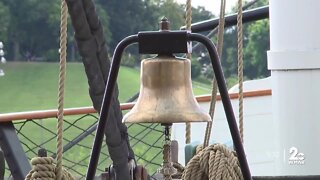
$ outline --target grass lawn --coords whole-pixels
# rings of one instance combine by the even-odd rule
[[[6,75],[0,78],[0,113],[27,111],[36,110],[55,109],[57,106],[58,72],[60,66],[56,63],[28,63],[16,62],[14,63],[8,63],[0,67],[5,70]],[[91,101],[88,92],[88,88],[87,79],[85,74],[83,65],[80,63],[69,63],[67,66],[67,75],[65,95],[65,108],[72,107],[91,106]],[[139,71],[140,70],[126,67],[121,67],[118,81],[120,92],[119,98],[121,102],[124,102],[139,91],[140,83],[139,77],[140,77]],[[199,82],[194,82],[194,93],[197,95],[210,93],[210,86]]]
[[[8,63],[1,67],[5,71],[6,75],[0,78],[0,113],[40,110],[53,109],[57,107],[58,70],[60,66],[56,63],[29,63],[16,62],[12,63]],[[55,152],[56,146],[55,138],[56,124],[56,119],[37,120],[26,123],[21,122],[14,125],[17,129],[21,128],[19,136],[21,142],[25,143],[23,146],[26,151],[29,149],[38,149],[39,145],[51,138],[53,140],[40,146],[50,151]],[[65,108],[88,106],[92,105],[88,92],[87,78],[85,74],[83,65],[80,63],[69,63],[67,66],[67,75],[65,95]],[[156,132],[151,132],[150,129],[138,125],[130,128],[129,133],[137,138],[131,140],[136,155],[141,156],[146,160],[138,161],[143,164],[144,161],[153,159],[157,162],[162,162],[162,156],[159,152],[159,149],[149,149],[149,147],[136,139],[158,146],[162,146],[162,139],[158,140],[162,133]],[[123,67],[120,70],[118,81],[120,92],[119,98],[122,103],[139,91],[140,83],[140,74],[138,69]],[[65,158],[77,161],[81,164],[74,167],[72,173],[77,176],[86,172],[88,162],[91,149],[90,148],[92,144],[94,135],[86,138],[81,143],[64,154]],[[66,116],[65,131],[64,137],[69,140],[77,137],[82,131],[97,121],[92,117],[86,117],[77,122],[76,119],[82,116]],[[198,95],[210,93],[210,85],[197,82],[193,82],[194,93]],[[147,167],[151,172],[155,172],[157,166],[151,164]],[[69,167],[74,164],[65,160],[63,164]],[[106,167],[107,162],[103,162],[98,168],[102,169]],[[34,157],[36,152],[27,152],[29,157]],[[71,123],[76,122],[75,126],[71,126],[67,122]],[[45,127],[45,129],[40,127],[39,125]],[[106,149],[102,152],[107,152]]]

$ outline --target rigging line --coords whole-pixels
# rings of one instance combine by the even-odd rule
[[[217,97],[218,87],[216,78],[214,76],[213,80],[212,87],[211,99],[209,111],[210,116],[212,121],[208,122],[207,123],[205,135],[204,143],[203,145],[205,149],[209,144],[210,137],[212,129],[212,125],[214,117],[215,108]],[[221,0],[220,13],[218,31],[218,54],[220,59],[222,55],[223,43],[224,32],[225,14],[225,10],[226,0]]]
[[[242,9],[243,11],[248,9],[253,6],[253,5],[259,1],[260,0],[255,0],[251,1],[244,5]],[[209,32],[206,36],[206,37],[210,38],[218,32],[218,27],[215,28]],[[191,48],[194,50],[198,49],[200,47],[201,43],[197,43]],[[182,57],[186,57],[185,55]]]
[[[186,5],[186,27],[187,31],[191,31],[192,14],[192,9],[191,0],[187,0]],[[188,122],[186,123],[185,142],[187,144],[189,144],[191,141],[191,124],[192,123]],[[192,57],[191,53],[189,53],[188,52],[187,57],[191,62]]]
[[[239,83],[238,81],[239,87],[239,127],[240,135],[242,143],[243,143],[244,134],[243,119],[244,119],[243,114],[243,33],[242,14],[242,0],[238,0],[238,9],[237,22],[237,26],[238,50],[238,75]]]
[[[59,75],[58,104],[58,113],[57,118],[58,116],[57,135],[57,157],[56,174],[56,178],[58,179],[62,179],[63,175],[62,163],[63,159],[63,121],[64,121],[63,117],[64,109],[63,111],[64,105],[64,88],[65,84],[66,68],[66,61],[67,51],[66,53],[67,45],[66,47],[67,41],[67,25],[68,9],[65,0],[61,0],[61,12],[60,37],[60,70]]]

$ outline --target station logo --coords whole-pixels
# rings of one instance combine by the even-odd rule
[[[289,150],[290,158],[289,156],[288,163],[290,165],[303,165],[305,164],[305,160],[304,153],[299,152],[298,148],[294,147],[291,147]]]

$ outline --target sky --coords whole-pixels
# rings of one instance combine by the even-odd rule
[[[192,6],[197,7],[197,6],[201,6],[205,7],[205,9],[212,12],[213,14],[218,15],[220,11],[220,4],[221,0],[192,0],[191,2]],[[231,8],[236,5],[238,0],[226,0],[226,12],[230,12]],[[186,0],[174,0],[179,3],[184,4],[186,3]]]

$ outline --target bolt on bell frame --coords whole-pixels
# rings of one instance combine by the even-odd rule
[[[90,161],[87,172],[86,180],[90,180],[94,179],[104,136],[104,130],[108,122],[107,116],[110,108],[112,95],[114,90],[120,66],[122,54],[126,47],[137,42],[139,46],[139,54],[163,54],[186,53],[188,52],[188,41],[196,41],[202,43],[207,49],[209,53],[212,65],[217,82],[229,127],[243,176],[245,180],[250,180],[252,179],[250,171],[239,132],[231,103],[225,81],[224,76],[217,52],[216,48],[210,39],[200,34],[192,33],[185,31],[147,31],[145,32],[139,32],[138,34],[129,36],[123,39],[117,46],[115,50],[105,90],[101,111],[92,151]]]

